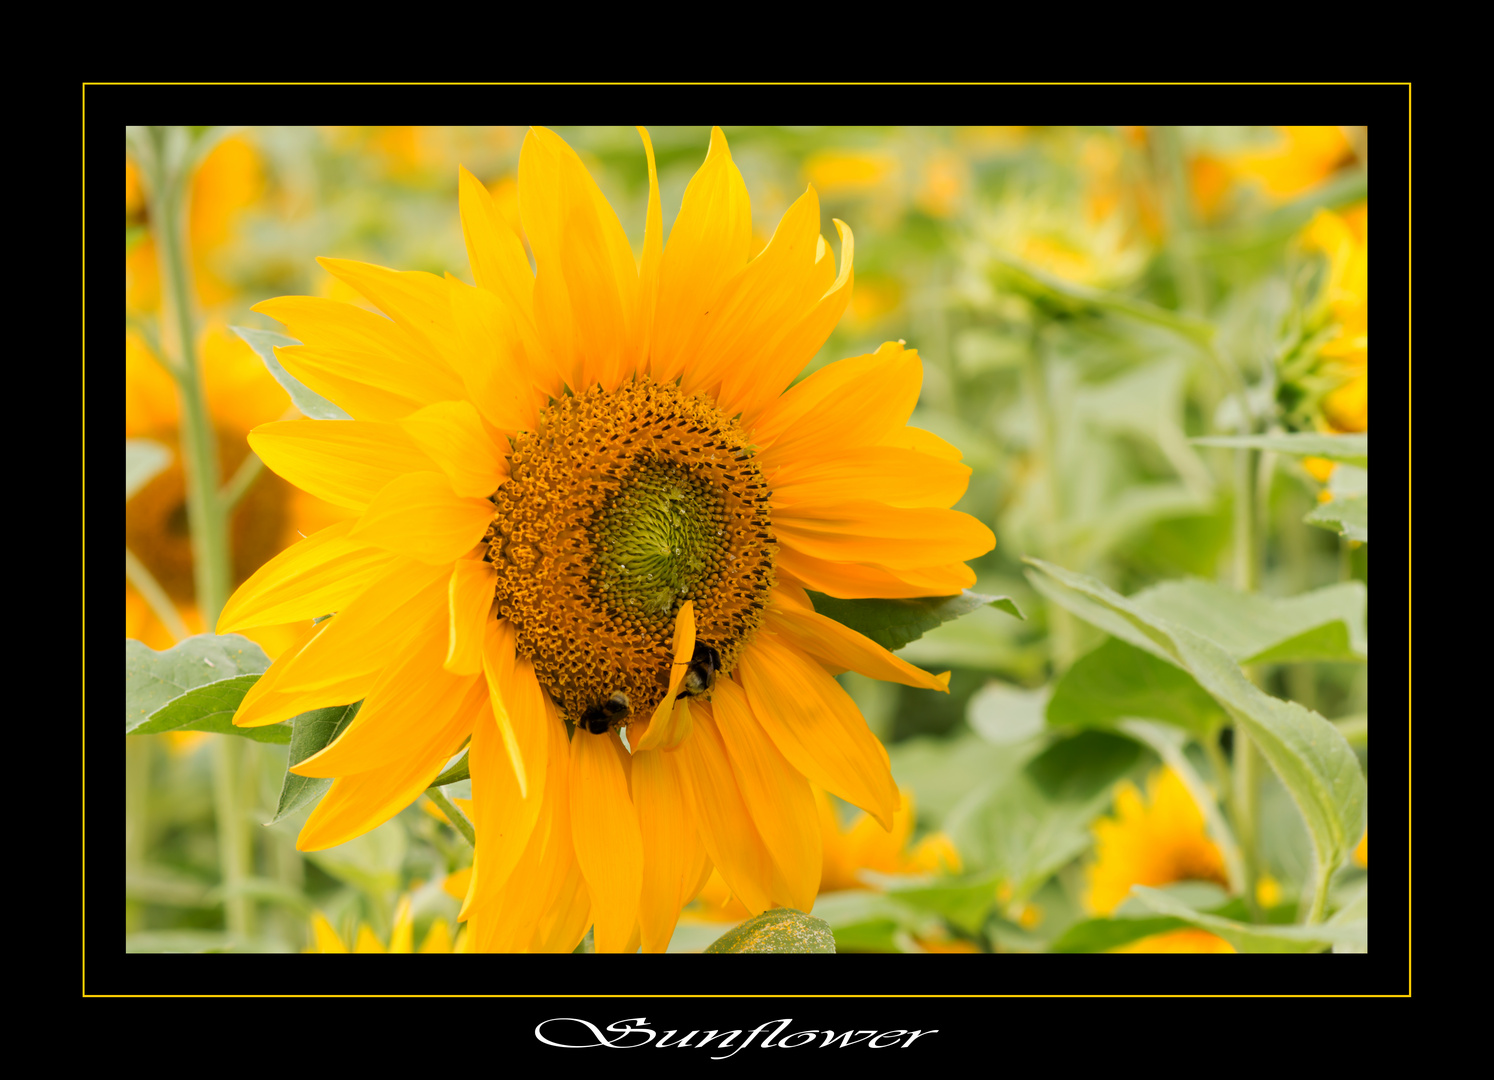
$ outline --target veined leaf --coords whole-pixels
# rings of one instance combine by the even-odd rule
[[[1188,672],[1246,730],[1288,789],[1309,830],[1321,875],[1340,865],[1364,829],[1367,785],[1355,754],[1335,726],[1299,704],[1270,697],[1249,682],[1223,647],[1189,629],[1166,620],[1089,577],[1029,557],[1034,583],[1044,580],[1043,592],[1083,617],[1098,609],[1104,613],[1103,629],[1120,625],[1151,646],[1149,650]]]
[[[1112,728],[1128,717],[1153,719],[1178,727],[1202,739],[1229,721],[1226,713],[1188,674],[1177,667],[1123,641],[1112,637],[1074,663],[1057,682],[1045,713],[1050,727]]]
[[[1242,953],[1317,952],[1341,944],[1363,948],[1367,942],[1367,916],[1335,924],[1302,925],[1248,924],[1196,911],[1165,893],[1142,885],[1134,885],[1132,894],[1148,907],[1162,915],[1173,917],[1222,937]]]
[[[776,908],[768,910],[730,930],[705,949],[705,953],[835,953],[835,939],[830,927],[824,921],[793,909]]]
[[[1222,646],[1239,664],[1310,661],[1354,661],[1367,659],[1366,588],[1359,582],[1338,583],[1291,598],[1274,598],[1244,593],[1198,579],[1163,583],[1131,596],[1131,602],[1175,624],[1185,626]]]
[[[169,465],[172,455],[170,449],[164,445],[147,439],[126,439],[126,502],[151,479]]]
[[[1367,494],[1334,499],[1317,507],[1303,519],[1307,522],[1331,530],[1351,540],[1367,542]]]
[[[236,728],[230,720],[247,690],[271,664],[259,645],[240,635],[196,635],[160,653],[136,640],[126,640],[126,734],[147,734],[175,730],[198,730],[237,735],[264,742],[285,743],[290,741],[290,729],[282,724],[257,728]]]
[[[290,721],[290,747],[285,775],[275,814],[267,824],[273,824],[297,810],[318,800],[332,784],[332,779],[299,776],[290,771],[290,766],[298,764],[326,747],[350,724],[362,703],[317,709],[299,715]]]
[[[273,352],[275,347],[293,346],[302,344],[298,340],[276,332],[229,326],[231,330],[247,343],[261,359],[276,380],[289,395],[293,404],[306,416],[313,419],[346,420],[352,418],[344,410],[312,391],[288,373]]]
[[[889,650],[897,650],[935,627],[985,606],[996,607],[1020,619],[1026,619],[1010,597],[979,594],[966,590],[959,595],[908,599],[840,599],[816,592],[808,593],[816,612],[855,630]]]
[[[1330,435],[1313,433],[1282,433],[1242,436],[1215,436],[1194,438],[1189,441],[1196,445],[1258,449],[1296,456],[1311,456],[1362,467],[1367,466],[1367,434]]]

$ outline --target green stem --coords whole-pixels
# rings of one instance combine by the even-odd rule
[[[457,806],[453,804],[445,795],[443,790],[439,788],[428,788],[425,792],[426,796],[439,808],[457,831],[475,848],[475,831],[471,823]]]
[[[1048,376],[1041,339],[1047,322],[1035,307],[1024,372],[1028,395],[1033,403],[1032,413],[1037,429],[1035,447],[1038,468],[1044,483],[1042,530],[1043,556],[1060,565],[1069,565],[1064,547],[1058,537],[1062,521],[1062,496],[1057,458],[1055,419],[1048,388]],[[1059,605],[1048,603],[1050,649],[1055,677],[1067,669],[1075,659],[1076,643],[1076,628],[1071,614]]]
[[[245,818],[240,808],[239,762],[242,749],[239,738],[220,736],[213,740],[214,800],[220,871],[227,897],[224,901],[225,921],[229,932],[242,943],[253,933],[253,908],[250,898],[238,891],[244,880],[250,876],[250,845]]]
[[[147,816],[151,747],[154,740],[143,738],[126,739],[126,877],[130,878],[140,870],[146,852],[148,823]],[[144,928],[144,906],[139,900],[126,900],[126,934],[133,933]]]
[[[1307,925],[1321,923],[1325,911],[1332,872],[1331,868],[1325,869],[1317,866],[1314,878],[1314,892],[1306,916],[1303,922]]]
[[[1240,844],[1245,876],[1245,901],[1253,921],[1260,918],[1256,893],[1256,888],[1260,872],[1257,812],[1259,781],[1259,754],[1242,725],[1236,724],[1234,731],[1234,779],[1233,802],[1235,814],[1235,832]]]
[[[126,548],[126,579],[139,592],[174,639],[179,642],[190,635],[178,612],[163,588],[134,554]]]
[[[230,514],[258,477],[263,469],[262,460],[255,454],[251,452],[244,460],[219,493],[218,499],[225,515]]]

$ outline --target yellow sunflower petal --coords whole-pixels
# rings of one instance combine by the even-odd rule
[[[840,598],[904,598],[953,595],[975,584],[975,573],[962,563],[894,572],[878,566],[814,558],[792,547],[781,548],[776,559],[777,571],[790,573],[808,588]]]
[[[751,812],[740,791],[724,741],[712,716],[712,706],[698,702],[691,710],[695,715],[692,736],[675,753],[680,765],[691,816],[711,861],[733,892],[754,915],[771,906],[772,860],[752,821]]]
[[[742,654],[738,668],[753,712],[780,751],[797,770],[816,783],[870,813],[889,829],[899,800],[886,753],[845,691],[816,663],[772,633],[760,633]]]
[[[249,444],[268,468],[304,491],[339,506],[363,512],[376,494],[395,478],[407,473],[434,470],[438,467],[397,424],[371,421],[350,421],[294,420],[261,425],[248,435]]]
[[[948,692],[949,671],[937,676],[916,668],[865,636],[829,618],[812,611],[769,608],[764,626],[805,652],[832,665],[880,680]]]
[[[483,424],[475,407],[469,401],[450,401],[428,406],[401,421],[401,426],[419,447],[437,464],[450,480],[452,489],[459,496],[485,498],[493,493],[508,475],[507,461],[494,436]]]
[[[348,949],[324,915],[320,912],[314,912],[312,919],[312,924],[315,947],[314,951],[318,953],[347,953]]]
[[[898,342],[887,342],[872,354],[841,360],[821,368],[790,389],[765,410],[753,429],[754,441],[764,448],[759,459],[770,469],[797,458],[878,443],[905,424],[918,400],[922,382],[922,365],[915,350],[906,350]]]
[[[420,369],[380,371],[380,366],[371,362],[371,354],[297,346],[275,346],[275,355],[287,372],[316,393],[338,405],[355,420],[394,421],[417,410],[431,397],[428,380]],[[419,395],[408,391],[401,376],[409,374],[409,381],[418,385]]]
[[[637,920],[643,877],[643,847],[638,822],[633,809],[624,765],[613,745],[615,734],[593,735],[579,728],[572,735],[570,750],[572,772],[570,794],[571,832],[577,858],[591,895],[607,898],[595,911],[595,945],[598,952],[623,952]]]
[[[482,649],[497,578],[496,570],[490,562],[482,559],[460,559],[455,562],[448,586],[448,647],[443,666],[447,671],[456,674],[476,674],[482,671]]]
[[[963,457],[962,452],[952,444],[928,431],[914,427],[900,427],[894,429],[881,440],[881,445],[911,450],[958,463]]]
[[[486,625],[482,658],[496,724],[503,737],[504,748],[517,783],[520,796],[527,796],[529,782],[524,749],[532,743],[529,734],[521,740],[516,727],[515,713],[511,711],[511,702],[522,708],[524,718],[528,718],[529,699],[520,678],[520,669],[515,647],[515,627],[508,620],[493,620]]]
[[[419,948],[420,954],[449,953],[453,951],[453,942],[450,927],[446,919],[439,917],[433,920]]]
[[[423,723],[410,727],[401,758],[390,765],[336,779],[303,827],[297,841],[298,851],[323,850],[346,842],[380,825],[411,804],[426,789],[471,732],[486,692],[479,680],[472,680],[464,698],[448,711],[422,718]]]
[[[844,449],[835,453],[799,457],[782,465],[771,478],[776,520],[779,509],[807,505],[812,510],[826,505],[861,499],[873,491],[877,502],[897,507],[950,507],[964,495],[972,469],[964,464],[892,446],[882,445]]]
[[[392,925],[388,952],[392,954],[407,954],[413,952],[413,919],[410,898],[406,896],[399,901]]]
[[[695,640],[695,625],[692,600],[686,600],[676,616],[672,648],[673,658],[667,692],[652,714],[646,730],[633,747],[635,753],[639,751],[675,748],[688,735],[690,728],[690,714],[688,708],[676,708],[678,696],[694,652]]]
[[[398,560],[398,555],[346,539],[353,522],[339,522],[313,534],[270,560],[237,589],[224,608],[215,631],[220,634],[233,633],[244,628],[266,626],[316,618],[341,609],[376,580],[384,576]]]
[[[821,295],[817,285],[808,292],[817,298],[812,307],[796,321],[789,322],[783,329],[762,343],[756,353],[729,371],[723,383],[718,403],[725,414],[742,413],[742,424],[749,426],[807,364],[824,344],[844,313],[852,294],[854,239],[848,226],[837,218],[834,222],[842,240],[841,272]],[[834,263],[827,256],[816,264],[832,271]]]
[[[898,508],[872,502],[845,502],[822,506],[801,504],[774,511],[773,526],[779,544],[818,559],[867,562],[895,570],[921,568],[927,564],[971,560],[995,547],[995,536],[986,525],[966,513],[935,507]]]
[[[672,935],[682,906],[692,898],[684,893],[699,877],[706,858],[705,849],[690,817],[677,755],[658,751],[635,751],[632,758],[632,792],[644,853],[644,865],[639,914],[643,952],[664,952]]]
[[[387,951],[367,923],[361,923],[359,929],[354,949],[354,953],[373,954],[382,954]]]
[[[407,338],[423,361],[447,380],[454,380],[455,370],[451,358],[457,348],[449,316],[449,300],[445,281],[436,275],[417,271],[398,271],[353,260],[319,257],[317,262],[335,277],[350,285],[375,305],[408,334]],[[451,398],[461,397],[459,390]]]
[[[371,500],[369,507],[350,532],[351,539],[383,548],[427,563],[448,564],[473,548],[482,537],[493,517],[493,504],[484,498],[463,497],[455,494],[446,475],[434,472],[416,472],[400,476],[391,481]]]
[[[712,702],[717,729],[724,742],[738,786],[764,844],[787,887],[787,894],[773,896],[779,903],[806,912],[812,905],[821,881],[821,852],[816,809],[808,782],[779,751],[753,714],[743,690],[726,678],[717,682]]]
[[[656,379],[667,382],[679,376],[691,359],[690,342],[704,335],[703,323],[710,318],[712,303],[723,286],[747,264],[752,233],[749,197],[740,172],[732,159],[720,127],[713,128],[707,160],[687,185],[679,213],[674,222],[662,259],[651,352],[651,369]]]
[[[534,338],[533,294],[534,277],[521,241],[495,204],[491,194],[467,169],[459,167],[459,201],[464,237],[471,267],[477,286],[499,298],[518,323],[526,327],[529,337]]]
[[[536,412],[548,398],[561,394],[562,378],[553,365],[550,354],[536,336],[528,340],[516,319],[497,297],[485,290],[473,288],[453,277],[447,279],[453,324],[458,347],[454,359],[471,399],[489,422],[504,432],[531,427]]]
[[[639,270],[639,287],[640,335],[637,352],[633,359],[633,370],[641,375],[647,370],[650,357],[662,262],[662,215],[654,152],[647,129],[637,127],[645,149],[649,179],[649,199],[646,214],[644,244]]]

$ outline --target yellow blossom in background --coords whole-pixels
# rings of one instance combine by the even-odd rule
[[[939,691],[948,684],[813,610],[806,589],[847,597],[949,595],[975,582],[965,562],[992,548],[990,529],[949,506],[963,494],[970,471],[946,442],[906,424],[922,385],[922,362],[899,342],[822,368],[789,388],[840,319],[851,294],[853,239],[843,223],[840,268],[822,235],[814,187],[792,202],[762,253],[749,261],[752,227],[747,189],[718,128],[665,244],[651,144],[642,132],[651,183],[641,260],[578,155],[550,131],[531,128],[519,156],[519,211],[538,274],[487,186],[460,172],[460,215],[476,284],[332,258],[321,264],[389,316],[316,297],[285,297],[256,306],[305,344],[276,350],[289,372],[355,417],[345,422],[293,421],[259,426],[249,440],[269,468],[357,516],[312,535],[259,570],[225,605],[219,633],[304,619],[302,634],[245,696],[234,723],[269,725],[313,708],[363,699],[362,710],[337,740],[292,771],[335,780],[297,839],[302,851],[333,847],[378,826],[410,804],[468,739],[477,851],[463,910],[475,951],[571,950],[592,925],[598,951],[660,951],[713,867],[750,911],[811,905],[822,876],[812,779],[893,827],[900,801],[885,751],[827,667]]]
[[[1133,885],[1160,886],[1188,880],[1209,881],[1226,886],[1223,857],[1217,845],[1207,836],[1203,814],[1192,798],[1181,778],[1171,768],[1160,768],[1149,776],[1145,798],[1131,782],[1122,782],[1116,789],[1113,818],[1101,818],[1094,823],[1095,857],[1086,867],[1086,907],[1095,915],[1110,915],[1128,896]]]
[[[1273,876],[1268,873],[1263,873],[1258,876],[1256,887],[1256,896],[1258,904],[1263,908],[1271,908],[1279,905],[1282,901],[1283,891],[1280,882]]]
[[[206,631],[194,603],[195,587],[179,436],[179,400],[173,378],[134,333],[127,333],[125,369],[125,437],[155,440],[173,451],[170,465],[141,488],[126,505],[126,543],[170,597],[189,633]],[[225,480],[248,458],[247,432],[254,426],[287,415],[286,395],[250,348],[220,324],[206,328],[199,342],[199,353],[209,410],[217,433],[220,470]],[[234,583],[243,581],[263,563],[298,540],[348,515],[267,472],[261,474],[239,502],[230,520]],[[158,650],[170,647],[174,640],[144,599],[126,584],[126,635]],[[249,635],[274,656],[294,638],[288,630],[274,626],[254,629]]]
[[[1277,126],[1273,142],[1228,153],[1199,153],[1188,162],[1191,190],[1196,210],[1205,222],[1218,218],[1232,202],[1237,189],[1253,190],[1272,203],[1288,201],[1309,191],[1355,160],[1354,148],[1343,128],[1335,126]]]
[[[1238,951],[1228,942],[1209,932],[1196,929],[1180,929],[1142,938],[1108,950],[1114,953],[1234,953]]]
[[[912,790],[901,788],[902,805],[894,815],[892,829],[884,831],[870,815],[859,814],[848,828],[842,825],[833,802],[825,791],[815,786],[814,792],[817,805],[824,852],[824,866],[819,892],[824,893],[850,889],[866,889],[872,887],[858,876],[863,869],[883,874],[959,873],[962,862],[951,841],[941,832],[929,834],[909,851],[908,846],[916,819],[916,807]]]
[[[439,917],[433,920],[418,949],[414,948],[414,923],[411,911],[411,901],[408,895],[400,899],[387,945],[381,941],[366,922],[360,923],[352,949],[348,946],[321,912],[314,913],[311,922],[312,944],[305,951],[309,953],[435,953],[466,952],[466,934],[459,934],[454,942],[449,921]]]
[[[1367,830],[1356,847],[1352,855],[1354,863],[1362,868],[1367,869]]]
[[[977,222],[978,237],[989,249],[1072,283],[1112,289],[1133,280],[1143,269],[1150,254],[1149,246],[1126,214],[1115,210],[1100,220],[1091,220],[1087,208],[1053,200],[1041,194],[1010,195],[986,211]]]
[[[1337,327],[1335,335],[1321,347],[1321,354],[1341,383],[1324,396],[1321,409],[1330,431],[1357,432],[1367,431],[1367,314],[1368,292],[1367,252],[1367,201],[1340,214],[1320,210],[1309,226],[1304,237],[1309,247],[1324,252],[1330,264],[1327,288],[1328,308]]]

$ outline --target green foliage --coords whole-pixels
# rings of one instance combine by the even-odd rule
[[[1277,952],[1319,952],[1339,944],[1365,947],[1367,940],[1367,904],[1365,917],[1348,919],[1338,924],[1322,924],[1310,926],[1253,925],[1197,911],[1163,892],[1136,884],[1132,894],[1153,911],[1179,920],[1222,937],[1242,953]]]
[[[1367,465],[1367,434],[1346,434],[1332,435],[1309,433],[1283,433],[1265,435],[1200,437],[1191,440],[1195,445],[1251,448],[1296,456],[1311,456],[1362,467]]]
[[[1131,596],[1133,604],[1177,624],[1187,626],[1223,647],[1239,664],[1315,661],[1361,661],[1367,658],[1366,610],[1367,596],[1364,585],[1354,582],[1332,585],[1287,599],[1240,593],[1206,581],[1172,581],[1157,585]]]
[[[242,736],[259,742],[290,743],[292,733],[286,724],[236,728],[230,720],[248,690],[271,663],[257,644],[239,635],[199,635],[187,639],[163,652],[155,652],[139,641],[126,640],[126,734],[154,734],[169,731],[205,731]]]
[[[1351,748],[1333,725],[1297,703],[1269,697],[1247,680],[1231,657],[1218,645],[1189,628],[1168,621],[1092,579],[1036,559],[1027,560],[1038,571],[1034,581],[1046,579],[1050,596],[1084,618],[1103,612],[1103,629],[1126,627],[1131,642],[1145,641],[1149,651],[1188,672],[1250,735],[1287,788],[1307,824],[1321,874],[1341,864],[1363,831],[1366,799],[1364,775]]]
[[[269,825],[320,799],[331,785],[332,779],[304,777],[290,772],[290,767],[300,763],[331,744],[349,725],[359,710],[361,703],[319,709],[298,715],[290,721],[291,730],[289,756],[275,813]]]
[[[1010,597],[988,596],[966,590],[957,596],[908,599],[837,599],[815,591],[808,594],[817,612],[862,634],[888,650],[897,650],[936,627],[986,606],[994,607],[1020,619],[1026,619]]]
[[[1135,717],[1153,719],[1176,726],[1200,738],[1210,738],[1228,719],[1222,708],[1186,673],[1144,651],[1112,637],[1071,666],[1058,681],[1046,711],[1047,723],[1056,727],[1093,728],[1113,728],[1123,719]]]
[[[829,926],[822,920],[792,909],[777,908],[768,910],[730,930],[705,949],[705,953],[835,953],[835,940]]]
[[[1328,529],[1354,541],[1367,542],[1367,495],[1360,495],[1333,499],[1310,512],[1305,519],[1309,523]]]
[[[297,340],[276,332],[233,326],[228,328],[239,336],[261,359],[271,374],[287,393],[295,406],[306,416],[313,419],[343,420],[352,419],[344,410],[312,391],[288,373],[273,352],[274,348],[302,344]]]

